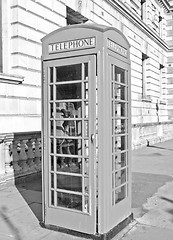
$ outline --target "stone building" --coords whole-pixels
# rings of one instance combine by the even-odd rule
[[[0,26],[1,30],[0,41],[1,46],[0,51],[0,123],[0,174],[16,172],[26,172],[34,170],[38,171],[40,165],[37,161],[37,167],[33,168],[35,155],[31,152],[31,146],[36,142],[36,147],[40,146],[38,140],[40,139],[41,121],[41,39],[47,34],[58,28],[68,25],[89,22],[97,23],[114,27],[120,30],[127,38],[131,46],[130,50],[131,54],[131,82],[132,99],[131,103],[132,109],[132,147],[137,148],[145,145],[172,138],[173,136],[173,0],[74,0],[70,1],[64,0],[7,0],[5,1],[0,1],[0,9],[1,13]],[[39,155],[39,148],[37,148],[37,158]],[[27,155],[25,152],[27,143]]]

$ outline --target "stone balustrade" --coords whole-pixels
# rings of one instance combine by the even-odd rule
[[[15,178],[42,171],[41,170],[41,132],[24,132],[20,133],[0,134],[0,182],[5,181],[11,178]]]

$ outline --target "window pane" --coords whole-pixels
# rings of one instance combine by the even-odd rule
[[[81,80],[82,78],[82,67],[81,69],[82,64],[77,64],[75,65],[71,65],[56,67],[56,82],[68,81],[77,80]]]
[[[70,139],[58,138],[60,139],[56,139],[56,153],[58,154],[75,155],[82,155],[82,140],[78,139]]]
[[[115,84],[114,87],[114,93],[115,99],[122,100],[126,100],[126,94],[125,90],[126,92],[126,87],[121,85]]]
[[[126,169],[122,169],[122,170],[115,172],[115,187],[117,187],[121,185],[126,182],[126,176],[127,178],[126,173]]]
[[[74,117],[76,118],[80,118],[82,115],[82,102],[61,102],[59,103],[55,103],[55,110],[56,108],[55,118],[70,118],[68,117],[72,118]]]
[[[126,125],[126,120],[124,119],[117,119],[113,120],[114,122],[114,127],[115,125],[114,130],[114,134],[123,134],[127,132]]]
[[[50,83],[53,83],[53,67],[50,67]]]
[[[125,70],[115,66],[115,81],[121,83],[125,83]]]
[[[123,186],[115,191],[115,203],[117,203],[124,199],[126,196],[126,185]]]
[[[118,117],[123,117],[127,116],[127,112],[125,107],[126,107],[125,103],[118,102],[114,102],[115,116]]]
[[[60,189],[69,190],[73,191],[82,192],[82,177],[78,176],[74,176],[59,174],[57,174],[57,188]]]
[[[58,172],[62,172],[77,173],[82,173],[82,159],[80,158],[63,157],[62,157],[56,157],[57,163],[57,167],[56,167]]]
[[[56,85],[56,100],[71,99],[81,99],[81,83],[74,83],[72,84],[68,84]]]
[[[73,194],[65,193],[57,192],[57,206],[68,208],[75,209],[81,211],[82,211],[82,196]]]

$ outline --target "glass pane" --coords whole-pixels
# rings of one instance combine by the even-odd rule
[[[51,205],[54,205],[54,191],[51,191]]]
[[[84,99],[88,100],[88,82],[87,82],[85,83],[84,84]]]
[[[53,126],[53,121],[50,121],[50,135],[53,136],[54,135]]]
[[[50,149],[51,151],[49,152],[54,153],[54,139],[52,137],[50,140]]]
[[[50,83],[53,83],[53,67],[51,67],[49,68],[50,72]]]
[[[65,193],[57,192],[57,206],[68,208],[74,209],[77,210],[82,211],[82,196],[73,194]]]
[[[125,103],[119,102],[114,102],[114,106],[115,116],[118,117],[125,117],[127,114],[125,106],[126,106]]]
[[[75,155],[82,155],[82,140],[78,139],[69,139],[59,138],[61,139],[56,139],[56,153],[58,154]]]
[[[113,169],[116,169],[114,170],[119,169],[123,167],[126,166],[126,153],[120,153],[116,154],[113,158]]]
[[[53,100],[53,85],[48,86],[50,87],[50,100]]]
[[[82,192],[82,177],[78,176],[65,175],[61,174],[57,174],[57,188],[60,189],[69,190],[73,191]]]
[[[54,175],[55,174],[51,173],[51,188],[54,188]]]
[[[121,185],[126,182],[126,169],[122,169],[122,170],[115,172],[115,186],[117,187]]]
[[[84,153],[87,158],[89,155],[89,140],[84,140]]]
[[[63,157],[56,157],[57,169],[58,172],[62,172],[77,173],[82,173],[82,160],[81,158],[77,158]]]
[[[114,95],[112,96],[115,96],[115,99],[122,100],[126,100],[126,94],[125,90],[126,92],[126,87],[121,85],[115,84],[114,87]]]
[[[77,80],[81,80],[82,78],[82,64],[77,64],[75,65],[71,65],[56,67],[56,82],[68,81]]]
[[[112,120],[114,121],[114,125],[115,127],[114,128],[115,132],[113,133],[118,134],[123,134],[127,132],[126,127],[126,120],[124,119],[114,119],[116,120]]]
[[[54,114],[53,113],[53,103],[50,103],[50,118],[53,118]]]
[[[126,185],[123,186],[115,191],[115,203],[117,203],[124,199],[126,196]]]
[[[125,80],[125,70],[115,66],[115,81],[118,82],[122,83],[126,83]]]
[[[56,85],[56,100],[71,99],[81,99],[81,83],[74,83],[72,84],[68,84]]]
[[[85,177],[84,180],[84,186],[85,194],[89,194],[89,181],[88,177]]]
[[[84,118],[88,118],[88,109],[89,111],[88,101],[87,101],[85,102],[84,103]]]
[[[54,156],[49,157],[51,158],[51,171],[54,171]]]
[[[82,121],[80,120],[68,120],[68,117],[67,120],[62,120],[64,121],[58,120],[56,120],[55,123],[56,127],[56,131],[55,133],[57,137],[63,136],[61,137],[69,136],[73,136],[77,137],[82,136]]]
[[[85,68],[84,72],[85,76],[84,74],[84,80],[88,79],[88,63],[84,63],[84,70]]]
[[[126,140],[125,142],[126,138],[125,136],[118,136],[116,137],[115,138],[114,144],[115,150],[115,152],[119,150],[121,150],[121,151],[126,149]]]
[[[84,162],[84,174],[88,176],[89,174],[89,159],[87,157]]]
[[[85,196],[85,203],[84,208],[84,212],[89,213],[89,200],[88,196]]]
[[[82,102],[62,102],[58,103],[55,103],[56,111],[55,117],[58,118],[78,118],[82,117]]]

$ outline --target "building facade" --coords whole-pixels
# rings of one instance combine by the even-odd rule
[[[132,147],[137,148],[149,144],[173,138],[173,0],[74,0],[70,1],[64,0],[8,0],[0,2],[1,19],[0,24],[1,31],[0,42],[1,46],[0,53],[0,123],[0,129],[1,151],[3,148],[2,143],[10,136],[16,133],[25,132],[41,131],[41,51],[42,47],[41,40],[45,35],[61,27],[72,24],[91,22],[114,27],[120,30],[127,38],[131,46],[130,50],[131,68],[131,86],[132,98],[131,102],[132,114]],[[2,158],[5,153],[1,153]]]

